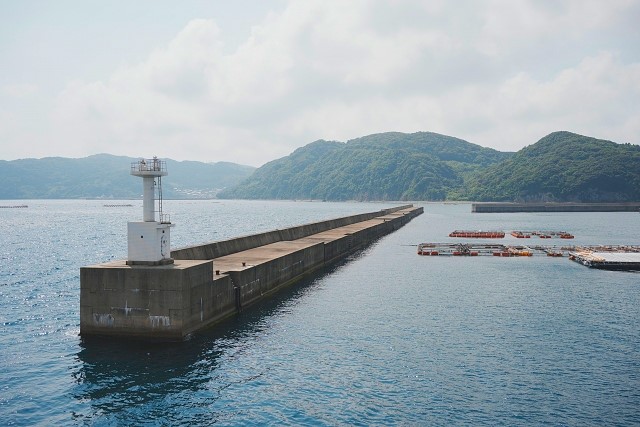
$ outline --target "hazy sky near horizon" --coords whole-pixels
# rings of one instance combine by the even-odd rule
[[[149,157],[155,155],[179,160],[224,161],[259,166],[318,139],[345,141],[372,133],[432,131],[503,151],[515,151],[559,129],[623,143],[640,143],[640,0],[512,0],[508,1],[374,0],[270,0],[96,1],[0,0],[0,159],[55,156],[78,157],[101,153]]]

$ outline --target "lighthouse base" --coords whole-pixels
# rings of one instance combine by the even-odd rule
[[[127,265],[164,265],[174,263],[170,256],[170,229],[172,224],[157,222],[128,222],[128,254]]]
[[[96,335],[117,336],[167,341],[181,341],[198,327],[206,325],[219,318],[214,316],[218,308],[223,302],[233,308],[233,287],[229,277],[225,277],[226,281],[221,281],[224,285],[213,286],[214,273],[212,260],[176,260],[174,264],[161,266],[127,265],[121,260],[80,268],[80,332],[83,336]]]

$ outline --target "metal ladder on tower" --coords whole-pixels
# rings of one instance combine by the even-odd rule
[[[166,222],[163,214],[163,206],[162,185],[162,178],[160,175],[158,178],[157,188],[158,192],[158,200],[159,216],[159,220],[162,224]]]

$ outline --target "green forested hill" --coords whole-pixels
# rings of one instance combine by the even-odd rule
[[[219,197],[228,198],[273,199],[371,200],[443,200],[454,197],[462,191],[465,178],[478,170],[509,157],[512,153],[503,153],[452,137],[426,132],[407,134],[396,132],[390,132],[354,139],[346,143],[320,140],[298,149],[288,156],[268,163],[258,169],[238,186],[222,192]]]
[[[131,163],[135,158],[101,154],[78,159],[54,157],[39,159],[25,159],[10,161],[0,161],[0,199],[76,198],[139,198],[142,191],[141,179],[129,175]],[[222,162],[210,164],[200,162],[167,160],[168,175],[163,180],[163,197],[168,198],[211,198],[222,188],[235,185],[254,171],[253,167]]]
[[[568,132],[555,132],[543,138],[535,144],[524,148],[503,162],[489,167],[467,180],[465,196],[469,199],[483,201],[566,201],[599,202],[636,201],[640,200],[640,146],[628,144],[621,144],[579,135]]]

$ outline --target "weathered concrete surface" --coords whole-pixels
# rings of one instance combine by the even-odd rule
[[[416,209],[410,205],[387,210],[324,221],[255,235],[255,240],[248,236],[181,249],[171,252],[176,264],[165,266],[127,266],[124,260],[81,268],[81,335],[108,335],[177,340],[239,311],[263,297],[369,244],[374,240],[399,228],[424,211],[421,207]],[[210,258],[200,259],[215,254],[219,254]],[[194,256],[189,261],[184,256]]]
[[[192,309],[192,298],[205,297],[211,290],[213,267],[211,260],[181,260],[169,265],[159,266],[130,266],[124,260],[80,268],[81,295],[80,302],[81,334],[97,334],[138,336],[141,330],[149,337],[182,339],[184,326],[190,320],[188,315]]]

